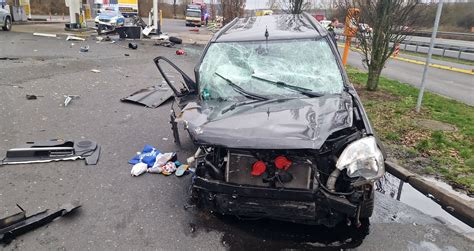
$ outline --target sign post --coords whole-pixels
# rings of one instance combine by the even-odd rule
[[[436,14],[435,21],[431,38],[430,43],[428,54],[424,68],[420,89],[419,95],[417,100],[416,111],[418,114],[420,111],[421,105],[424,93],[428,68],[431,62],[432,53],[434,45],[434,41],[435,41],[438,28],[443,4],[443,0],[439,0],[438,6]]]
[[[344,51],[343,56],[343,65],[345,66],[347,62],[348,55],[352,37],[355,37],[358,29],[358,23],[360,10],[357,8],[350,8],[345,19],[345,27],[344,34],[346,38]]]

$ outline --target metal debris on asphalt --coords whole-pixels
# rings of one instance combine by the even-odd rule
[[[80,48],[80,52],[88,52],[90,47],[88,46],[90,45],[85,45],[87,46],[83,46]]]
[[[15,237],[45,225],[50,222],[59,217],[64,216],[72,212],[80,207],[80,204],[77,202],[73,202],[62,206],[58,209],[50,213],[49,214],[49,210],[45,210],[27,217],[24,209],[17,204],[17,206],[21,211],[21,212],[14,214],[0,220],[0,243],[9,244]]]
[[[66,108],[73,99],[77,99],[81,97],[78,95],[64,95],[65,98],[64,105]]]

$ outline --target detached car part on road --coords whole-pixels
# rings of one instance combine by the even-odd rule
[[[12,241],[15,237],[40,227],[47,224],[55,219],[66,215],[74,211],[80,207],[79,202],[73,202],[62,206],[58,209],[51,213],[48,209],[27,217],[25,211],[17,204],[21,212],[7,217],[0,220],[0,243],[5,243],[7,244]]]
[[[300,223],[333,226],[345,220],[351,220],[358,226],[360,218],[369,218],[372,214],[374,203],[374,182],[384,174],[384,155],[354,87],[350,84],[335,45],[324,28],[312,16],[304,15],[277,15],[236,19],[227,25],[210,40],[195,70],[195,82],[165,57],[158,57],[154,60],[164,79],[173,90],[180,112],[171,114],[171,123],[176,142],[179,143],[178,126],[182,124],[198,148],[196,155],[187,161],[195,163],[196,171],[192,186],[193,196],[197,201],[198,205],[215,212],[246,217],[264,217]]]
[[[26,164],[33,163],[44,163],[57,161],[85,159],[86,165],[97,165],[100,156],[101,146],[94,141],[82,140],[77,142],[65,140],[50,140],[48,141],[28,142],[24,145],[17,148],[13,148],[8,150],[4,159],[0,161],[0,165]]]

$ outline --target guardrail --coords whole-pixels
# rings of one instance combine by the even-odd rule
[[[474,61],[474,47],[470,47],[458,46],[440,43],[435,43],[433,53],[433,55],[438,55],[444,57],[454,58],[466,60],[470,61]],[[419,53],[427,54],[429,48],[430,42],[413,41],[409,37],[401,43],[400,50],[405,51],[409,51]],[[345,36],[341,34],[338,35],[341,41],[345,41]],[[353,42],[357,43],[357,39]],[[391,42],[390,45],[394,45]]]
[[[438,49],[442,51],[439,53],[434,53],[442,56],[446,56],[446,51],[453,51],[457,52],[457,57],[456,55],[455,58],[460,59],[465,59],[469,60],[474,61],[474,54],[472,58],[463,58],[462,55],[463,52],[473,54],[474,52],[474,47],[467,47],[451,45],[446,44],[436,43],[434,46],[435,49]],[[418,53],[420,47],[424,47],[429,48],[430,43],[426,42],[417,41],[413,41],[409,39],[405,39],[401,44],[400,49],[402,50],[409,51],[413,51],[413,50],[407,49],[408,44],[409,45],[414,46],[414,52]],[[455,56],[449,56],[448,54],[448,57],[453,57]],[[427,53],[425,52],[420,52],[423,53]]]
[[[474,33],[470,33],[452,32],[446,32],[438,31],[437,33],[437,37],[442,38],[447,38],[459,40],[470,41],[474,41]],[[406,33],[405,35],[411,36],[430,37],[431,37],[432,32],[430,31],[413,31],[415,32]]]

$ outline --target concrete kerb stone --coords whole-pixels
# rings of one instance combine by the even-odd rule
[[[386,170],[393,175],[401,180],[410,184],[414,188],[420,192],[431,198],[443,208],[451,214],[468,225],[474,228],[474,202],[467,201],[424,179],[420,176],[409,171],[401,166],[387,160],[385,163]]]

